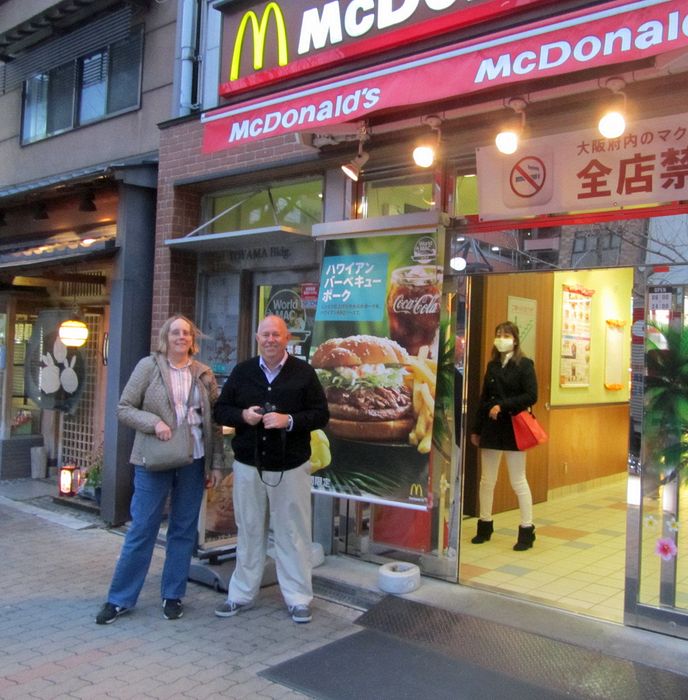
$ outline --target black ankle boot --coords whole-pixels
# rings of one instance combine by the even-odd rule
[[[534,524],[530,526],[519,526],[517,543],[513,547],[513,551],[523,551],[533,547],[533,543],[536,539],[535,534],[535,529]]]
[[[477,523],[477,535],[470,541],[474,544],[480,544],[490,540],[491,536],[493,532],[493,521],[484,521],[479,519]]]

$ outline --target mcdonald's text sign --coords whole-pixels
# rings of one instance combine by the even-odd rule
[[[221,96],[226,97],[288,78],[325,69],[334,65],[344,65],[351,60],[387,51],[451,31],[536,4],[548,4],[543,0],[272,0],[258,3],[234,2],[223,7]]]

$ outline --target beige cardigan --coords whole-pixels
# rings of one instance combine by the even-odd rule
[[[177,424],[167,358],[159,353],[153,353],[148,357],[141,359],[134,369],[122,393],[117,410],[118,419],[124,424],[136,430],[130,462],[140,466],[143,462],[141,447],[144,434],[154,434],[156,425],[161,419],[174,430]],[[198,386],[201,402],[202,425],[206,471],[224,467],[223,439],[221,427],[212,421],[212,408],[219,395],[219,390],[214,376],[210,368],[193,359],[190,370]]]

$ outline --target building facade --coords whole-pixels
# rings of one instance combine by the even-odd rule
[[[126,521],[131,490],[128,457],[132,435],[118,426],[115,413],[119,394],[137,360],[149,351],[159,136],[157,122],[190,110],[178,102],[181,67],[176,32],[177,7],[172,3],[92,1],[23,3],[8,0],[0,7],[0,110],[3,115],[0,140],[0,194],[2,257],[2,335],[3,351],[0,473],[4,479],[31,474],[30,447],[43,446],[50,468],[72,463],[83,473],[104,455],[103,516],[109,523]],[[64,348],[57,330],[63,321],[75,316],[86,323],[90,335],[83,348]]]
[[[421,350],[407,338],[406,384],[432,386],[429,413],[413,402],[414,429],[403,439],[381,446],[380,439],[344,440],[328,427],[314,477],[314,536],[328,552],[379,561],[412,560],[428,575],[678,636],[687,636],[688,581],[681,518],[684,444],[682,379],[688,222],[686,205],[688,20],[683,3],[668,1],[329,0],[277,2],[183,0],[154,4],[96,2],[2,4],[3,79],[0,175],[6,360],[3,371],[3,443],[25,454],[41,442],[55,462],[93,452],[103,431],[105,462],[103,515],[110,523],[126,520],[129,495],[127,460],[131,435],[117,426],[114,411],[122,385],[170,312],[193,316],[204,334],[201,355],[222,381],[236,362],[254,354],[254,329],[264,313],[281,313],[292,330],[291,351],[307,360],[335,327],[340,335],[399,336],[385,303],[401,288],[392,267],[431,268],[436,277],[404,285],[432,291],[437,336]],[[497,482],[493,510],[497,527],[492,542],[473,546],[481,457],[469,439],[496,324],[508,318],[521,326],[525,352],[534,359],[539,385],[536,413],[550,440],[527,454],[528,476],[535,506],[537,542],[526,554],[510,549],[518,526],[517,503],[504,473]],[[338,268],[385,259],[383,276],[360,281],[377,287],[381,320],[338,323],[326,306],[337,283],[354,285]],[[94,331],[78,361],[52,342],[56,328],[75,308]],[[205,512],[205,536],[232,535],[221,496]],[[598,122],[610,106],[626,117],[625,129],[602,136]],[[90,372],[75,413],[70,372],[78,367]],[[497,146],[495,136],[508,130],[513,143]],[[456,401],[447,406],[448,388],[456,386]],[[99,388],[87,406],[87,387]]]
[[[521,596],[580,612],[683,636],[686,601],[679,530],[680,468],[665,469],[669,446],[659,447],[645,382],[655,350],[666,352],[671,328],[681,324],[686,244],[686,87],[688,20],[680,2],[462,2],[458,1],[236,2],[206,4],[199,15],[199,112],[161,124],[153,327],[176,307],[194,315],[207,337],[202,353],[222,380],[236,362],[254,353],[253,332],[262,313],[281,311],[296,332],[292,350],[307,358],[312,354],[311,316],[317,325],[325,299],[323,264],[338,250],[360,250],[387,236],[436,236],[442,247],[443,307],[448,309],[457,370],[456,443],[450,458],[441,460],[436,421],[428,483],[412,483],[404,504],[371,495],[385,476],[366,493],[344,486],[345,474],[331,467],[314,475],[315,536],[328,550],[381,562],[396,557],[416,562],[426,574]],[[549,432],[549,442],[528,453],[528,472],[540,535],[528,561],[503,551],[470,545],[477,515],[479,456],[468,440],[495,324],[508,317],[528,329],[527,353],[535,359],[539,383],[538,416]],[[494,513],[515,531],[516,502],[503,473],[495,491]],[[613,101],[626,118],[625,131],[602,137],[597,122]],[[593,517],[559,521],[564,504],[584,493]],[[494,139],[509,121],[520,141],[510,153],[499,152]],[[440,149],[434,161],[417,166],[411,154],[419,144]],[[378,445],[368,443],[358,466],[372,476]],[[618,515],[608,527],[600,526],[604,512]],[[328,430],[333,454],[338,439]],[[563,564],[576,552],[575,565]]]

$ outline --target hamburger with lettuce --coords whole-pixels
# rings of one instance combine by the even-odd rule
[[[364,335],[357,335],[344,338],[329,339],[320,345],[311,358],[311,365],[315,368],[328,400],[330,418],[327,428],[331,435],[346,439],[380,442],[407,442],[415,421],[413,413],[411,389],[407,383],[410,376],[405,366],[409,359],[408,352],[397,343],[386,338]]]

